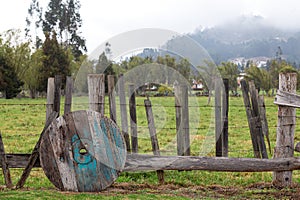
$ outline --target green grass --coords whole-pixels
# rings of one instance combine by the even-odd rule
[[[61,192],[57,190],[45,176],[41,168],[34,168],[28,179],[23,190],[9,190],[4,188],[4,182],[2,174],[0,174],[0,199],[108,199],[176,199],[205,198],[209,199],[220,198],[262,198],[267,197],[271,199],[284,192],[286,194],[299,193],[298,189],[287,189],[283,191],[278,191],[269,186],[272,180],[272,172],[252,173],[193,171],[165,171],[165,178],[166,184],[162,186],[157,183],[156,172],[122,173],[112,187],[100,193],[79,193]],[[0,99],[0,128],[7,153],[30,153],[34,147],[44,126],[46,105],[46,99],[16,99],[10,100]],[[198,156],[214,156],[214,110],[212,105],[207,105],[207,97],[189,97],[190,113],[191,154]],[[230,98],[229,119],[229,157],[253,157],[252,145],[245,110],[241,96],[237,98]],[[155,97],[151,98],[160,148],[163,155],[176,155],[176,139],[174,97]],[[151,153],[151,146],[144,105],[144,98],[137,97],[137,113],[139,144],[139,153]],[[273,104],[274,98],[265,98],[272,150],[275,145],[276,140],[277,106]],[[74,97],[72,110],[88,109],[88,99],[84,97]],[[22,173],[22,169],[11,169],[13,182],[15,185]],[[298,171],[293,172],[293,181],[298,184],[300,180],[300,175]],[[296,126],[295,143],[300,139],[297,134],[300,130],[300,126]],[[116,120],[120,124],[120,117]],[[116,113],[120,116],[118,108]],[[299,157],[299,152],[294,155]],[[269,153],[269,159],[273,155]],[[299,124],[299,117],[296,122]],[[255,186],[262,183],[262,186]],[[108,105],[105,110],[108,111]]]

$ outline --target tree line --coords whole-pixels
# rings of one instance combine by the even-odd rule
[[[82,25],[82,21],[79,13],[80,5],[79,0],[50,0],[45,11],[38,0],[32,0],[28,9],[28,15],[26,19],[25,38],[25,42],[22,36],[20,30],[8,30],[0,35],[0,92],[7,98],[13,98],[22,91],[28,91],[33,99],[38,93],[42,93],[46,91],[48,77],[60,74],[64,77],[74,75],[80,66],[82,62],[86,57],[85,53],[87,50],[85,44],[85,40],[81,35],[80,29]]]

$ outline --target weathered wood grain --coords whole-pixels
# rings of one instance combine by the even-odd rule
[[[47,130],[48,135],[43,137],[40,155],[41,165],[50,181],[57,187],[62,190],[85,192],[95,192],[100,191],[108,187],[115,181],[124,167],[126,158],[126,148],[124,139],[116,124],[111,120],[94,111],[75,111],[67,114],[57,119]]]
[[[229,102],[229,80],[227,79],[223,79],[224,89],[224,91],[222,95],[222,119],[223,123],[222,134],[222,155],[223,157],[227,157],[228,155],[228,120]]]
[[[62,79],[63,78],[62,75],[55,75],[54,82],[54,104],[53,111],[57,112],[59,117],[60,114],[60,109],[61,95]]]
[[[110,115],[110,119],[112,119],[116,124],[117,119],[116,118],[116,105],[114,88],[115,86],[115,76],[113,75],[109,75],[107,76],[108,82],[108,89],[109,103]]]
[[[277,92],[275,99],[274,104],[282,106],[287,106],[291,107],[300,108],[300,95],[295,94],[285,91],[279,89]]]
[[[296,110],[294,107],[290,107],[285,105],[279,105],[278,108],[277,136],[276,139],[276,146],[274,150],[274,158],[282,158],[293,157],[294,153],[294,136],[296,120]],[[282,91],[290,93],[296,93],[297,77],[297,73],[279,73],[279,91]],[[282,172],[273,172],[273,182],[276,187],[288,187],[292,185],[292,171],[286,171]]]
[[[236,172],[257,172],[276,171],[280,172],[283,171],[300,170],[300,157],[284,158],[265,159],[249,158],[245,158],[207,157],[185,156],[159,156],[149,155],[129,154],[126,158],[125,168],[124,166],[123,172],[151,171],[156,170],[200,170],[213,171]],[[31,154],[6,154],[7,158],[8,168],[24,168],[26,165]],[[39,162],[36,162],[34,167],[41,167]],[[0,167],[2,167],[1,162]],[[180,165],[176,164],[180,163]]]
[[[216,171],[239,172],[252,172],[275,171],[296,170],[300,170],[300,158],[290,158],[268,159],[246,158],[237,158],[215,157],[207,157],[185,156],[163,156],[141,155],[128,155],[124,170],[125,171],[138,171],[161,170],[201,170]]]
[[[136,107],[136,103],[135,92],[134,85],[132,84],[130,85],[129,86],[129,95],[130,95],[129,99],[129,103],[130,119],[131,134],[131,138],[132,152],[134,153],[138,153],[138,141],[137,128],[137,124]]]
[[[0,132],[0,156],[2,168],[3,173],[4,177],[5,184],[7,188],[12,188],[13,186],[11,178],[10,171],[8,166],[7,159],[5,152],[4,146],[2,138],[1,131]]]
[[[153,113],[152,109],[151,102],[149,99],[145,99],[144,101],[146,112],[147,119],[148,123],[148,125],[150,136],[152,147],[153,154],[159,156],[160,154],[159,145],[156,132],[154,120]],[[164,172],[161,170],[157,170],[157,174],[160,185],[164,183]]]
[[[72,101],[72,97],[73,83],[73,78],[71,76],[67,76],[66,78],[66,82],[65,97],[64,110],[64,114],[71,112]]]
[[[130,154],[131,150],[130,139],[128,129],[127,107],[126,102],[125,88],[124,77],[122,73],[119,77],[118,84],[118,90],[120,105],[121,123],[122,132],[126,143],[127,150]]]
[[[256,121],[254,117],[253,119],[253,112],[251,106],[249,95],[249,89],[247,84],[245,80],[241,80],[241,87],[243,96],[243,100],[246,111],[247,118],[248,122],[248,127],[249,125],[251,139],[254,153],[254,156],[257,158],[261,158],[259,149],[259,145],[255,134],[255,130],[254,128],[256,125]]]
[[[48,78],[47,92],[47,96],[46,113],[46,120],[48,119],[50,115],[54,110],[54,86],[55,88],[54,83],[54,79],[55,78],[52,77]]]
[[[255,125],[253,129],[254,129],[254,136],[255,136],[258,143],[261,158],[268,158],[268,156],[265,143],[264,141],[264,137],[263,133],[261,120],[260,116],[259,101],[258,96],[258,92],[256,88],[255,87],[254,81],[249,81],[249,90],[251,99],[252,111],[252,117],[256,119]]]
[[[104,111],[105,105],[105,78],[104,74],[89,74],[88,77],[89,104],[89,109],[93,111],[99,112],[103,115],[104,115],[105,109]]]
[[[222,157],[222,136],[222,125],[223,127],[222,118],[222,96],[221,89],[219,86],[219,84],[216,84],[215,93],[215,129],[216,151],[215,153],[216,157]]]

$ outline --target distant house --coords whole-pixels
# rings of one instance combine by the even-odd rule
[[[192,84],[192,90],[203,90],[204,88],[203,82],[201,80],[197,80],[193,79]]]

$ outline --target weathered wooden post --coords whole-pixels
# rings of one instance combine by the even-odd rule
[[[254,155],[256,158],[261,158],[260,152],[259,149],[259,144],[257,140],[256,129],[256,118],[253,117],[253,110],[250,102],[249,93],[249,89],[247,84],[245,80],[243,80],[241,81],[241,85],[242,91],[244,104],[246,111],[247,116],[248,124],[250,130],[250,134],[252,142],[253,147]]]
[[[115,85],[114,75],[109,75],[107,76],[108,82],[108,89],[109,103],[110,115],[110,119],[112,119],[116,124],[116,105],[114,89]]]
[[[61,93],[62,79],[62,75],[55,75],[54,82],[54,102],[53,111],[57,112],[59,116],[60,112],[60,107]]]
[[[65,97],[64,110],[64,114],[71,112],[72,100],[72,96],[73,84],[73,80],[71,76],[67,76],[66,79],[66,92]]]
[[[152,109],[151,102],[149,99],[145,99],[144,101],[146,112],[147,117],[148,125],[151,141],[153,154],[157,156],[160,156],[159,144],[158,141],[155,127],[153,114]],[[160,170],[157,170],[157,174],[159,181],[160,184],[163,184],[164,182],[164,171]]]
[[[215,90],[215,128],[216,148],[216,156],[219,157],[227,157],[228,155],[228,113],[229,103],[228,105],[229,99],[229,84],[228,79],[224,79],[223,81],[224,87],[224,91],[221,90],[221,87],[216,87]]]
[[[105,78],[104,74],[89,74],[88,77],[89,104],[89,109],[93,111],[99,112],[103,115],[104,115],[104,111],[105,93]]]
[[[277,131],[276,146],[274,150],[274,158],[286,158],[293,157],[294,153],[294,136],[296,117],[296,109],[287,105],[280,104],[278,107],[278,118]],[[294,94],[296,93],[297,77],[297,73],[279,73],[279,91],[287,92]],[[273,184],[277,187],[287,187],[291,186],[292,182],[292,171],[275,171],[273,174]]]
[[[132,152],[134,153],[138,153],[138,143],[137,128],[137,124],[136,109],[136,105],[135,92],[134,85],[132,84],[130,85],[129,86],[129,96],[130,94],[129,101],[130,119],[131,132],[131,136]]]
[[[54,79],[55,78],[52,77],[48,78],[47,92],[47,96],[46,111],[46,120],[47,120],[52,112],[53,112],[54,108]]]
[[[215,92],[215,133],[216,147],[216,151],[215,153],[217,157],[221,157],[222,155],[222,132],[221,134],[222,128],[222,117],[221,94],[221,88],[217,86],[216,85]]]
[[[2,168],[3,173],[5,182],[7,188],[12,188],[13,186],[11,178],[10,172],[7,161],[7,156],[6,156],[3,142],[1,132],[0,130],[0,156]]]
[[[252,118],[249,120],[253,120],[255,128],[254,126],[254,128],[255,132],[254,132],[256,139],[258,143],[260,154],[262,158],[268,158],[266,147],[264,140],[264,136],[263,133],[261,120],[260,116],[259,103],[258,92],[255,87],[254,82],[255,81],[249,81],[249,89],[251,98],[252,108]]]
[[[224,157],[228,157],[228,120],[229,102],[229,83],[228,79],[223,79],[224,87],[224,92],[222,96],[222,105],[223,103],[222,110],[223,121],[222,138],[222,156]]]
[[[190,154],[190,149],[189,122],[189,118],[188,97],[188,87],[184,85],[177,85],[175,88],[175,98],[176,116],[176,120],[177,140],[177,154],[180,156],[189,156]]]
[[[126,99],[125,90],[125,86],[123,74],[122,73],[119,77],[118,84],[118,88],[120,104],[121,120],[122,131],[126,144],[127,151],[129,152],[131,151],[130,144],[130,140],[128,132],[128,125],[127,112]]]

